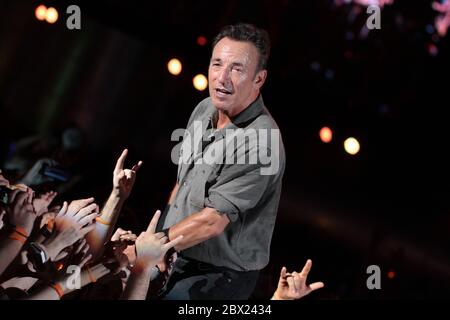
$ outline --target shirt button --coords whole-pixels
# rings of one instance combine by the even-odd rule
[[[187,182],[185,180],[183,183],[183,186],[187,186]]]
[[[179,209],[178,208],[177,204],[174,204],[175,209]]]

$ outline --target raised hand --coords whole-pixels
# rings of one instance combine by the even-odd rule
[[[99,208],[97,204],[93,203],[94,198],[87,198],[89,199],[84,199],[72,201],[69,206],[65,201],[63,206],[55,218],[55,226],[57,230],[62,230],[66,228],[72,227],[79,230],[85,225],[93,223],[94,219],[99,216]]]
[[[114,242],[135,242],[137,237],[135,234],[133,234],[131,230],[129,230],[127,231],[120,228],[118,228],[115,232],[111,238],[111,241]]]
[[[27,192],[25,192],[18,190],[14,190],[11,194],[9,199],[10,203],[7,211],[8,213],[9,222],[13,225],[17,227],[21,227],[25,229],[30,234],[37,216],[32,204],[33,198],[33,194],[30,188]]]
[[[58,261],[62,259],[68,255],[68,253],[65,249],[80,240],[83,244],[81,249],[79,245],[75,250],[75,253],[77,253],[78,249],[87,251],[89,247],[85,248],[86,244],[83,238],[87,233],[91,231],[95,228],[95,224],[90,224],[81,228],[77,228],[70,226],[61,230],[56,231],[55,235],[45,241],[42,245],[47,254],[51,261]]]
[[[128,154],[128,149],[124,149],[117,161],[115,168],[113,172],[113,192],[117,194],[120,198],[124,200],[128,198],[132,190],[133,186],[135,182],[137,170],[138,171],[144,162],[140,161],[130,169],[124,169],[124,165],[126,158]]]
[[[274,294],[272,300],[290,300],[299,299],[307,295],[313,291],[324,287],[324,282],[316,282],[309,285],[306,284],[308,274],[310,270],[312,265],[312,261],[308,259],[305,265],[300,273],[294,272],[288,274],[284,266],[281,271],[277,289]]]
[[[167,243],[167,238],[164,233],[160,232],[155,234],[155,231],[161,212],[158,210],[155,214],[150,222],[148,227],[146,231],[141,233],[136,240],[137,264],[141,264],[145,267],[151,267],[157,264],[165,255],[167,251],[177,245],[181,241],[183,236],[179,236],[175,239]]]

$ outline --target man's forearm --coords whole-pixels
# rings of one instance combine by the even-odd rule
[[[193,214],[184,219],[169,229],[169,239],[174,239],[183,234],[183,239],[175,248],[175,250],[180,251],[196,245],[200,243],[216,236],[223,232],[226,226],[230,222],[227,216],[219,213],[214,208],[205,208],[201,211]]]
[[[102,251],[104,243],[108,241],[112,235],[113,230],[116,223],[124,202],[124,200],[119,196],[117,192],[112,191],[106,203],[101,211],[101,215],[97,220],[95,229],[87,234],[86,238],[88,243],[90,247],[90,251],[93,255],[94,259],[100,255]]]

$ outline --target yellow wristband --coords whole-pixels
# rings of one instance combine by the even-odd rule
[[[95,217],[96,222],[100,223],[101,224],[109,226],[111,224],[107,222],[108,221],[103,220],[99,217],[97,217],[96,219]]]

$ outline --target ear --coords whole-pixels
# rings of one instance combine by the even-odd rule
[[[256,74],[254,81],[254,87],[259,90],[263,85],[265,82],[267,75],[267,70],[265,69],[261,70]]]

